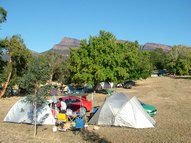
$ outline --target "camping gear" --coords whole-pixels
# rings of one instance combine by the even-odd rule
[[[51,111],[55,119],[56,115],[56,110],[52,109]]]
[[[95,106],[93,109],[93,114],[94,114],[98,111],[99,107],[100,106]]]
[[[75,125],[76,123],[75,129],[80,129],[84,128],[85,123],[85,119],[83,118],[76,118],[75,121]]]
[[[9,122],[24,123],[34,124],[33,121],[33,110],[34,106],[31,103],[25,102],[26,96],[15,103],[9,111],[4,119],[5,122]],[[49,108],[48,104],[44,104],[40,107],[37,107],[37,124],[52,125],[54,125],[55,124],[55,120],[51,111],[50,106]]]
[[[108,125],[119,126],[137,128],[150,128],[154,127],[155,123],[154,119],[148,115],[148,114],[143,108],[137,98],[138,97],[132,96],[128,96],[122,93],[113,92],[113,95],[111,96],[107,96],[107,97],[104,103],[98,110],[91,119],[90,118],[89,124],[98,125]]]
[[[56,126],[54,126],[52,130],[54,131],[52,132],[56,132],[58,130]]]
[[[67,114],[62,113],[58,113],[58,115],[57,120],[60,121],[67,122],[68,120],[67,116],[65,115]]]

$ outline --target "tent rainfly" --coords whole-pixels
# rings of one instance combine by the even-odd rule
[[[25,97],[15,103],[9,111],[4,119],[5,122],[7,122],[24,123],[33,124],[33,105],[29,103],[25,102],[24,103]],[[45,104],[38,108],[37,109],[37,124],[48,125],[53,125],[55,124],[55,120],[51,111],[50,107],[46,104]]]
[[[104,103],[98,110],[90,120],[88,124],[101,125],[119,126],[123,127],[142,128],[150,128],[154,127],[155,123],[154,119],[151,117],[149,115],[143,108],[137,98],[134,96],[131,97],[126,95],[122,93],[113,92],[113,95],[106,98],[105,102]]]

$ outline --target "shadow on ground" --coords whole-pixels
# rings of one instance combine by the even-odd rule
[[[76,134],[80,134],[80,135],[83,139],[84,140],[91,143],[112,143],[104,138],[102,138],[97,134],[95,132],[84,129],[81,130],[77,130],[72,132],[76,135]]]
[[[176,76],[178,77],[174,77],[174,79],[190,79],[191,81],[191,76]]]

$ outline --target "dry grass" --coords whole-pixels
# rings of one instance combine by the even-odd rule
[[[180,78],[174,79],[166,77],[162,77],[158,78],[150,78],[146,80],[138,81],[137,86],[130,89],[115,89],[118,91],[137,96],[140,99],[146,103],[156,106],[158,110],[157,115],[153,118],[156,120],[157,124],[155,128],[147,129],[138,129],[115,127],[102,127],[98,130],[93,130],[91,125],[88,130],[74,132],[70,131],[64,132],[60,132],[52,133],[52,126],[39,126],[37,135],[34,139],[33,134],[33,126],[24,124],[4,123],[3,119],[8,111],[11,107],[20,97],[15,97],[0,99],[0,143],[18,143],[27,142],[31,143],[36,142],[41,143],[59,143],[63,142],[68,143],[74,143],[97,142],[101,143],[108,142],[116,143],[137,142],[139,143],[144,142],[173,142],[171,143],[180,142],[191,142],[191,104],[190,106],[191,98],[191,79],[189,78],[184,79]],[[93,106],[101,105],[106,95],[96,94],[94,98]]]

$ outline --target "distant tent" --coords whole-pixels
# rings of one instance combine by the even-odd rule
[[[97,84],[96,89],[101,89],[114,88],[114,83],[112,82],[101,82]]]
[[[104,103],[98,110],[91,119],[90,118],[89,124],[104,125],[108,125],[119,126],[137,128],[150,128],[154,127],[155,122],[153,118],[149,116],[143,108],[138,100],[135,96],[131,97],[126,96],[125,94],[121,93],[114,92],[112,96],[108,96],[105,101]]]
[[[4,119],[5,122],[25,123],[33,124],[33,105],[29,103],[24,102],[22,101],[26,98],[23,98],[21,99],[15,103],[9,111]],[[48,125],[53,125],[55,124],[55,120],[51,111],[50,107],[46,104],[44,104],[41,108],[37,108],[37,124]]]

